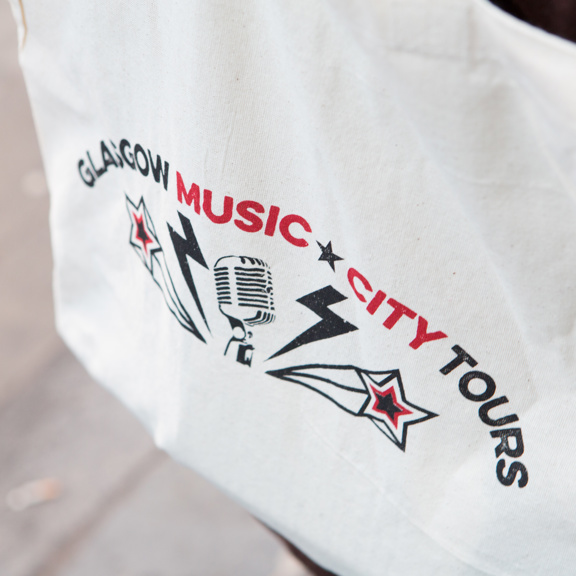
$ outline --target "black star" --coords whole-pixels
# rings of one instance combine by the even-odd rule
[[[403,410],[395,404],[393,398],[390,394],[384,395],[378,395],[377,405],[374,408],[379,411],[384,412],[389,416],[392,421],[396,420],[395,419],[395,415]]]
[[[145,225],[143,221],[143,216],[139,220],[136,216],[136,221],[137,231],[136,236],[142,243],[144,248],[147,249],[147,244],[151,243],[152,241],[146,230]]]
[[[329,241],[327,245],[323,246],[318,240],[317,243],[320,248],[322,253],[318,260],[320,261],[324,261],[328,262],[333,271],[335,271],[335,261],[343,260],[343,258],[333,253],[331,241]]]

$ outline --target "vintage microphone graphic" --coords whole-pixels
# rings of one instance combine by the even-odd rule
[[[228,354],[231,347],[237,347],[236,360],[241,363],[250,366],[252,361],[254,346],[248,342],[253,333],[245,328],[272,323],[275,319],[275,312],[273,295],[272,276],[269,266],[261,259],[244,256],[226,256],[219,259],[215,264],[214,271],[217,295],[220,310],[228,319],[233,330],[233,334],[226,347],[224,354]]]

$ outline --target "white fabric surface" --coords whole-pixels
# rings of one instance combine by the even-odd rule
[[[341,575],[569,575],[576,563],[575,403],[576,321],[576,134],[576,46],[510,18],[482,0],[359,0],[208,2],[46,2],[10,0],[22,39],[20,56],[34,112],[51,193],[57,320],[62,336],[95,377],[129,406],[168,453],[206,476],[325,567]],[[247,256],[265,261],[271,274],[275,307],[262,292],[259,308],[275,316],[273,322],[251,326],[234,306],[254,347],[251,367],[223,353],[233,333],[225,291],[214,279],[214,264],[224,256]],[[494,453],[501,441],[490,432],[520,428],[525,449],[517,456]],[[234,199],[231,221],[217,224],[206,215],[206,190],[212,191],[212,211],[222,215],[224,195]],[[491,426],[478,416],[482,404],[506,396],[508,404],[488,406],[491,419],[517,414],[517,421]],[[192,249],[178,261],[178,236],[184,239],[189,220],[206,266]],[[148,166],[158,155],[169,164],[166,182]],[[456,345],[475,360],[441,372],[455,358]],[[139,143],[142,171],[127,164]],[[188,266],[205,319],[184,276]],[[204,202],[195,211],[193,182]],[[120,168],[121,140],[130,142]],[[191,321],[205,342],[183,327]],[[232,291],[241,284],[230,268]],[[401,303],[409,311],[390,317]],[[274,227],[272,205],[280,213]],[[436,339],[417,338],[437,331]]]

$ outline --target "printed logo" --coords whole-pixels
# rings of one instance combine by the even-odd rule
[[[253,333],[246,328],[272,323],[275,319],[272,280],[271,272],[268,266],[263,260],[244,256],[224,256],[217,261],[214,268],[214,272],[217,296],[220,311],[229,320],[233,333],[224,352],[225,356],[233,350],[237,361],[242,364],[251,365],[254,347],[250,342]]]
[[[434,343],[440,359],[436,367],[465,401],[478,403],[478,416],[495,440],[496,476],[501,485],[524,488],[528,483],[528,469],[519,459],[525,453],[521,430],[517,413],[502,415],[501,410],[509,401],[506,396],[497,394],[498,385],[492,376],[476,367],[480,364],[469,352],[454,342],[446,346],[447,334],[442,330],[433,330],[424,316],[378,286],[334,249],[332,242],[314,238],[311,223],[300,214],[286,213],[277,205],[266,206],[254,200],[237,200],[229,195],[219,196],[193,182],[188,188],[180,172],[176,172],[175,187],[176,199],[188,212],[219,226],[233,226],[244,233],[259,234],[292,250],[319,250],[318,261],[326,263],[334,275],[334,281],[297,297],[294,304],[309,309],[318,319],[306,328],[296,326],[294,335],[267,358],[259,357],[258,367],[273,359],[289,358],[291,353],[304,347],[312,352],[315,343],[333,338],[350,338],[359,328],[338,314],[338,304],[350,298],[384,336],[401,324],[405,330],[392,333],[399,346],[411,325],[412,335],[403,343],[415,352]],[[131,224],[129,242],[161,291],[168,307],[181,326],[205,345],[213,338],[194,276],[198,267],[212,271],[215,285],[213,295],[221,313],[227,318],[231,330],[222,354],[253,370],[253,361],[258,353],[253,342],[253,332],[277,320],[272,282],[273,270],[259,255],[221,255],[209,265],[201,249],[190,219],[178,211],[179,225],[166,224],[179,267],[194,304],[186,308],[177,290],[151,216],[142,197],[136,203],[126,196],[126,204]],[[313,393],[321,395],[352,416],[370,421],[398,448],[406,451],[409,426],[426,422],[438,415],[407,400],[405,386],[398,370],[372,366],[368,369],[355,366],[353,358],[343,358],[343,365],[323,364],[318,357],[318,363],[283,367],[265,371],[269,376],[287,383],[306,387]],[[112,169],[128,169],[154,181],[167,192],[171,165],[141,145],[123,139],[118,143],[101,141],[99,155],[88,152],[78,162],[79,176],[90,190]],[[282,294],[282,286],[275,286],[277,293]],[[410,399],[415,392],[408,387]]]
[[[397,446],[405,452],[408,426],[428,420],[438,415],[421,408],[407,401],[399,370],[383,371],[379,372],[364,370],[355,366],[318,365],[297,366],[266,372],[283,380],[300,384],[321,394],[352,415],[367,418]]]
[[[342,366],[315,364],[267,371],[269,375],[285,381],[300,384],[322,395],[350,414],[368,419],[401,450],[405,451],[408,426],[431,419],[437,415],[407,401],[399,370],[371,371],[352,366]],[[216,297],[220,311],[229,321],[232,334],[224,351],[224,356],[231,356],[242,365],[251,366],[255,348],[251,342],[253,329],[258,326],[272,323],[275,319],[272,273],[268,264],[259,258],[229,255],[218,258],[213,267]],[[167,305],[182,326],[202,341],[207,342],[176,292],[153,222],[143,198],[135,205],[127,195],[126,200],[131,223],[130,243],[162,292]],[[297,348],[321,340],[336,337],[359,329],[332,311],[329,307],[347,298],[329,285],[297,299],[298,303],[312,310],[321,319],[273,354],[269,359],[289,353]],[[168,223],[168,228],[184,277],[207,328],[207,323],[187,260],[189,255],[202,266],[207,267],[205,260],[189,220],[179,213],[180,220],[185,236],[180,236]],[[327,261],[334,270],[334,262],[344,259],[332,253],[331,241],[325,246],[317,242],[322,252],[319,260]]]
[[[180,300],[176,290],[166,263],[164,252],[160,244],[151,218],[142,197],[136,206],[126,195],[126,201],[129,215],[131,220],[130,243],[151,275],[154,281],[161,290],[168,308],[183,327],[205,343],[205,340]]]

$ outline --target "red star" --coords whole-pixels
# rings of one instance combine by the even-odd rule
[[[148,254],[148,244],[153,243],[153,241],[149,234],[147,233],[144,221],[144,216],[138,217],[136,213],[132,213],[137,227],[137,231],[135,237],[141,241],[144,251]]]
[[[386,415],[395,428],[398,428],[398,420],[400,416],[413,414],[413,412],[407,409],[405,406],[398,402],[394,388],[390,387],[384,391],[381,390],[370,384],[374,399],[374,403],[371,408],[374,411],[381,414]]]

